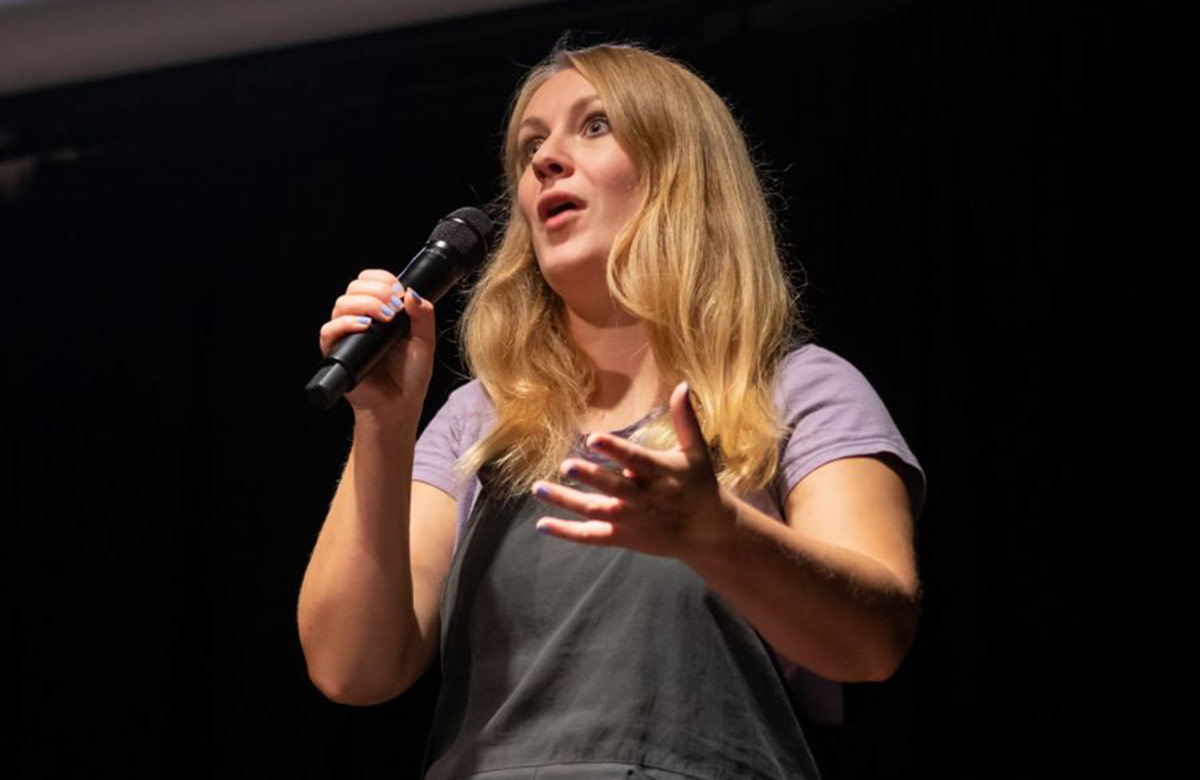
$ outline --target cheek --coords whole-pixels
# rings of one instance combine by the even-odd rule
[[[615,168],[612,181],[614,190],[618,195],[622,212],[625,216],[629,216],[636,212],[640,200],[639,193],[639,177],[631,162],[626,159],[620,165]]]
[[[626,223],[637,213],[640,203],[640,197],[636,180],[621,183],[617,200],[619,205],[617,215],[622,224]]]
[[[537,194],[536,189],[527,183],[528,176],[523,176],[518,183],[517,202],[518,207],[527,222],[531,227],[535,223],[536,215],[536,200]]]

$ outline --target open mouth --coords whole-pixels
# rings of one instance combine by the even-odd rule
[[[548,220],[566,211],[575,210],[578,208],[574,203],[568,201],[552,207],[547,211],[546,219]]]
[[[583,203],[577,198],[569,193],[563,192],[558,192],[544,195],[538,205],[538,214],[543,223],[563,214],[583,208]]]

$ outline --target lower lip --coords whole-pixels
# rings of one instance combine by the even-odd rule
[[[573,208],[559,213],[549,218],[545,221],[544,225],[547,230],[554,230],[563,226],[573,219],[581,209],[577,208]]]

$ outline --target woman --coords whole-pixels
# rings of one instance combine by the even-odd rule
[[[416,427],[431,373],[434,339],[432,306],[385,271],[367,270],[349,285],[321,332],[321,348],[402,306],[412,319],[412,335],[346,397],[355,411],[354,445],[306,574],[298,607],[301,638],[313,682],[335,702],[380,703],[406,690],[428,667],[440,646],[444,680],[426,756],[426,778],[626,777],[777,778],[819,776],[784,683],[798,667],[824,681],[883,680],[892,674],[913,640],[919,605],[911,526],[925,491],[921,469],[866,379],[840,357],[802,340],[763,195],[741,133],[722,100],[688,69],[669,59],[628,45],[557,51],[527,76],[514,101],[503,150],[511,206],[503,241],[471,293],[460,333],[474,380],[454,392],[417,442]]]

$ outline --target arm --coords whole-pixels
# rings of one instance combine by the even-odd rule
[[[720,486],[684,383],[672,394],[671,409],[679,445],[672,451],[651,450],[610,434],[592,434],[588,444],[625,467],[620,474],[575,457],[563,463],[563,473],[597,488],[598,494],[540,481],[533,486],[537,496],[580,514],[582,521],[540,518],[538,530],[581,543],[616,545],[684,561],[788,659],[827,678],[839,681],[883,680],[892,674],[911,645],[918,612],[918,589],[913,548],[911,510],[906,487],[896,472],[876,458],[848,457],[831,461],[809,473],[791,489],[784,510],[786,525],[758,511]]]
[[[454,544],[455,500],[434,487],[411,480],[417,421],[384,423],[362,413],[356,417],[352,450],[301,586],[298,614],[299,634],[312,681],[329,698],[340,703],[365,705],[386,701],[406,690],[429,666],[437,645],[439,599]]]
[[[845,682],[885,680],[893,674],[912,644],[919,613],[919,589],[913,548],[911,511],[906,486],[893,470],[875,457],[852,457],[832,461],[809,474],[792,489],[785,506],[786,526],[721,489],[720,510],[733,520],[728,534],[680,556],[785,657],[827,678]]]

